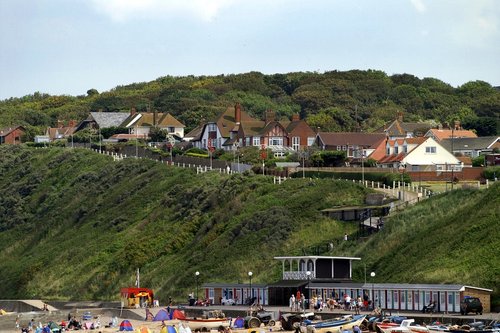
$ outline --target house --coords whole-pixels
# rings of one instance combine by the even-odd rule
[[[1,128],[0,131],[0,144],[18,144],[22,143],[22,137],[25,133],[25,128],[22,126],[10,126],[12,127]]]
[[[317,132],[316,145],[322,150],[328,150],[345,151],[347,158],[354,158],[369,157],[386,139],[386,135],[383,133],[373,133],[351,132],[339,132],[335,133],[331,132]]]
[[[376,130],[375,133],[385,133],[390,139],[403,138],[410,138],[415,137],[422,136],[427,133],[431,126],[427,123],[419,122],[403,122],[403,113],[398,111],[397,118],[393,121],[388,123]]]
[[[500,149],[500,137],[496,136],[490,136],[486,137],[464,138],[443,139],[441,143],[443,147],[454,154],[460,154],[474,158],[485,154],[492,153],[496,149]]]
[[[168,133],[183,138],[185,125],[180,122],[174,117],[168,113],[159,113],[155,112],[143,113],[136,113],[133,108],[130,117],[125,120],[122,127],[130,129],[130,134],[136,134],[140,136],[148,136],[151,128],[155,127]]]
[[[473,132],[469,130],[465,130],[461,128],[458,126],[457,128],[449,129],[444,129],[440,128],[436,129],[431,129],[423,136],[427,137],[431,137],[435,140],[439,142],[443,140],[443,139],[454,138],[477,138],[477,135]]]
[[[62,121],[58,121],[56,127],[48,127],[45,133],[45,136],[49,138],[49,141],[53,141],[55,140],[67,138],[74,134],[77,128],[76,123],[76,121],[72,120],[70,121],[69,121],[67,126],[66,127]]]
[[[155,112],[149,113],[139,113],[133,108],[130,113],[122,112],[91,112],[88,118],[80,123],[77,127],[77,131],[87,127],[97,128],[100,129],[114,127],[119,128],[119,127],[128,129],[130,135],[141,137],[148,137],[151,128],[156,127],[181,138],[184,136],[184,130],[185,126],[174,117],[167,113],[159,113]]]
[[[266,112],[264,121],[253,118],[244,111],[238,102],[234,107],[229,107],[215,118],[211,121],[207,122],[190,132],[189,135],[194,146],[203,149],[216,149],[233,150],[239,147],[248,147],[252,146],[262,148],[270,148],[277,155],[281,155],[288,151],[298,151],[314,144],[315,137],[315,133],[304,120],[301,120],[298,115],[294,115],[290,121],[277,120],[274,112],[270,110]]]
[[[376,160],[379,167],[386,168],[399,168],[403,167],[409,171],[461,171],[463,164],[460,160],[448,151],[436,141],[432,138],[418,137],[420,138],[407,138],[403,139],[387,140],[385,146],[385,153],[382,155],[379,148],[370,156]]]

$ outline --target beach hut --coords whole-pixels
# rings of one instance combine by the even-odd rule
[[[170,320],[171,318],[170,314],[164,309],[160,309],[157,314],[154,316],[153,321],[157,321]]]
[[[120,323],[119,330],[120,331],[133,331],[133,327],[129,320],[124,320]]]

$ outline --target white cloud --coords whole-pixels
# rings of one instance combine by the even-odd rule
[[[193,16],[209,22],[214,19],[222,8],[230,6],[238,0],[92,0],[93,5],[96,10],[107,15],[116,21],[125,21],[131,18],[142,18],[161,17],[167,15],[184,15]]]
[[[426,11],[426,7],[423,1],[424,0],[410,0],[411,2],[411,3],[418,12],[422,13]]]

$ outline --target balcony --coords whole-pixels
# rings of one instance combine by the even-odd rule
[[[286,271],[288,272],[283,272],[283,280],[307,280],[308,278],[306,271]],[[315,279],[315,272],[313,271],[311,271],[310,279]]]

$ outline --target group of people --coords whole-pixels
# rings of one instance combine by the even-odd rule
[[[306,304],[306,296],[299,291],[297,291],[296,295],[292,294],[289,300],[289,306],[291,311],[297,311],[304,310],[307,308],[313,308],[319,311],[323,311],[325,308],[329,310],[342,309],[349,311],[354,310],[356,314],[360,314],[360,310],[369,310],[370,308],[371,302],[368,297],[368,295],[364,295],[364,297],[359,296],[356,298],[351,298],[348,294],[344,294],[343,299],[329,298],[325,300],[320,296],[315,295],[310,299],[311,304]]]

